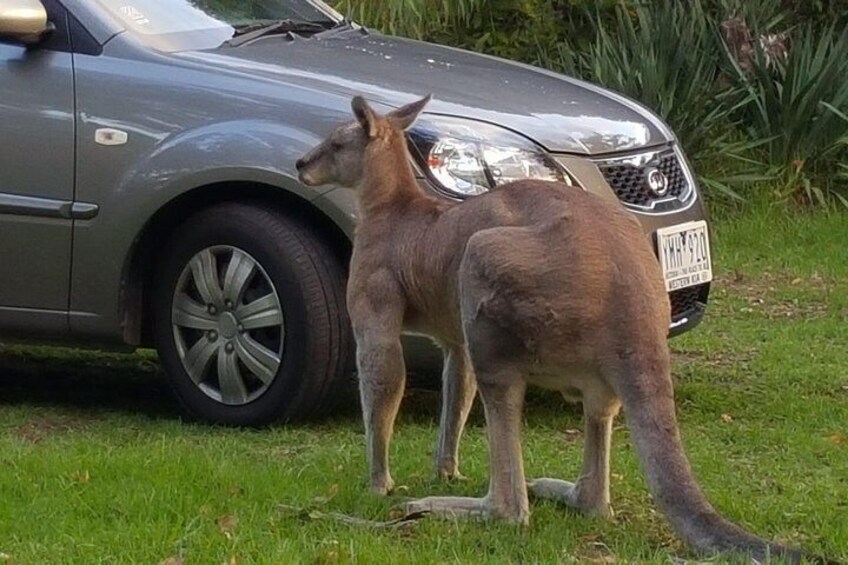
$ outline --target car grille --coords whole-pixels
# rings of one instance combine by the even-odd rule
[[[658,204],[665,204],[656,211],[673,210],[688,202],[693,194],[692,188],[678,156],[673,148],[631,156],[611,158],[596,161],[597,166],[620,201],[631,207],[646,210],[658,209]],[[652,168],[660,170],[667,178],[667,191],[660,195],[650,188],[647,181],[647,175]]]
[[[697,308],[699,303],[702,304],[706,303],[707,297],[709,290],[709,284],[702,284],[672,291],[669,294],[671,305],[672,321],[675,322],[682,318],[692,314]]]

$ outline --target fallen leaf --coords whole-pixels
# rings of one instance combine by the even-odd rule
[[[166,558],[159,562],[159,565],[183,565],[183,559],[178,556],[172,556],[167,558]]]
[[[71,474],[71,479],[76,483],[82,484],[86,484],[90,482],[90,475],[87,469],[81,472],[77,471]]]
[[[800,278],[796,278],[791,281],[792,286],[793,285],[797,285],[801,283],[802,281],[802,279]]]
[[[222,562],[222,565],[238,565],[238,561],[236,556],[231,556],[230,558]]]
[[[579,538],[580,541],[586,544],[597,542],[601,538],[597,532],[587,532],[587,533],[580,535]]]
[[[9,554],[2,552],[0,552],[0,561],[10,561],[12,560],[12,556]]]
[[[734,418],[729,414],[725,413],[721,415],[721,420],[725,423],[729,423],[733,422]]]
[[[835,445],[842,445],[848,443],[848,438],[841,433],[836,433],[826,438],[827,441]]]
[[[316,563],[323,565],[331,565],[335,564],[339,562],[340,558],[338,551],[332,550],[321,555],[316,559]]]
[[[319,504],[323,504],[328,502],[332,499],[338,494],[340,489],[339,485],[336,483],[329,487],[328,491],[322,496],[316,497],[313,500],[314,503]]]
[[[218,527],[221,532],[228,540],[233,538],[233,534],[235,529],[238,524],[238,518],[233,515],[224,515],[217,518],[217,523]]]
[[[568,428],[564,430],[565,440],[571,442],[575,442],[580,438],[581,434],[581,430],[577,429]]]
[[[589,547],[582,551],[580,556],[581,562],[590,563],[616,563],[618,559],[603,542],[597,541],[589,542]]]
[[[148,360],[140,360],[137,364],[137,368],[143,372],[154,373],[159,370],[159,366],[155,362]]]

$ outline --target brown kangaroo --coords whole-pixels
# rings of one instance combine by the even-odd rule
[[[536,497],[551,498],[591,515],[610,515],[609,454],[613,418],[622,406],[653,496],[679,535],[698,553],[743,552],[761,560],[775,554],[799,562],[802,553],[752,535],[717,514],[696,482],[682,446],[676,419],[667,335],[671,312],[660,269],[649,241],[634,218],[623,207],[574,187],[529,179],[505,185],[484,195],[454,204],[422,191],[411,167],[404,130],[413,124],[429,97],[380,117],[360,96],[351,103],[357,121],[341,126],[297,163],[300,178],[307,186],[333,183],[356,188],[360,210],[348,287],[348,306],[354,330],[372,490],[386,494],[393,486],[388,467],[388,446],[406,380],[400,336],[404,329],[433,336],[448,351],[439,455],[444,473],[455,472],[457,442],[477,385],[485,408],[491,474],[488,493],[484,498],[430,497],[410,502],[407,509],[456,517],[473,516],[499,518],[525,524],[529,521],[528,489]],[[528,383],[555,390],[574,400],[582,400],[586,427],[583,467],[576,484],[556,479],[525,480],[520,434],[524,396]]]

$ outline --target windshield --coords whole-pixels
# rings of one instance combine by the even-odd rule
[[[340,15],[320,0],[96,0],[130,31],[140,34],[160,48],[171,50],[190,44],[190,48],[214,47],[231,38],[238,29],[258,26],[282,20],[291,20],[297,22],[311,22],[332,25],[340,19]]]

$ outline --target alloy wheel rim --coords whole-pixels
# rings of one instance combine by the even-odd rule
[[[236,406],[250,403],[265,393],[275,380],[282,360],[285,336],[283,309],[275,286],[261,265],[246,252],[233,246],[219,245],[204,249],[194,255],[184,268],[178,280],[172,301],[171,320],[177,351],[184,368],[194,384],[207,396],[225,405]]]

